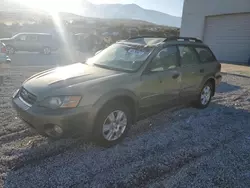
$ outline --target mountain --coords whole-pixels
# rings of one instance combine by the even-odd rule
[[[180,27],[181,23],[181,17],[177,17],[160,12],[152,10],[143,9],[143,8],[135,4],[102,4],[98,5],[92,4],[89,2],[85,0],[83,0],[82,6],[83,8],[81,15],[89,17],[107,18],[110,19],[131,19],[142,20],[160,25],[165,25],[175,27]]]
[[[100,5],[93,4],[86,0],[82,0],[80,6],[74,12],[73,10],[67,12],[74,14],[82,16],[87,17],[101,18],[110,19],[140,20],[160,25],[164,25],[172,27],[180,27],[181,23],[181,17],[178,17],[152,10],[145,9],[135,4],[98,4]],[[0,11],[16,13],[21,15],[26,13],[24,12],[33,12],[39,14],[44,14],[47,10],[32,10],[31,8],[27,7],[21,3],[9,1],[0,2]],[[64,11],[62,12],[66,12],[68,11]]]

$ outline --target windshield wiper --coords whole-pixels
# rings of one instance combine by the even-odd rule
[[[129,70],[126,70],[117,68],[104,65],[100,64],[94,64],[95,66],[106,69],[118,71],[125,72],[129,72]]]

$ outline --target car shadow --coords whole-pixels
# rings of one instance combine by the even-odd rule
[[[250,75],[250,73],[247,73],[247,75],[246,74],[244,71],[238,71],[235,73],[224,72],[221,74],[225,75],[238,76],[239,77],[246,78],[250,78],[250,76],[247,76]]]
[[[45,144],[26,149],[20,153],[18,149],[12,153],[17,153],[21,159],[12,161],[13,165],[6,174],[4,182],[4,187],[13,187],[17,186],[21,187],[29,185],[38,185],[41,187],[46,187],[80,185],[77,187],[84,187],[88,185],[95,188],[95,181],[99,181],[98,178],[106,183],[114,181],[122,187],[128,182],[132,183],[131,187],[139,185],[135,184],[141,179],[139,171],[137,175],[133,176],[129,176],[135,165],[137,169],[151,170],[145,169],[144,165],[150,163],[151,167],[164,172],[163,174],[150,174],[144,173],[143,181],[148,181],[157,178],[156,176],[166,175],[174,170],[181,168],[187,163],[198,155],[202,155],[217,148],[233,139],[235,134],[244,131],[250,116],[248,110],[237,109],[232,106],[226,106],[216,103],[211,103],[210,107],[203,110],[199,110],[192,108],[183,108],[171,111],[167,110],[155,115],[151,116],[144,120],[139,121],[137,125],[133,126],[127,138],[121,143],[110,148],[105,149],[96,146],[91,143],[86,143],[80,139],[67,139],[55,141],[49,141]],[[165,161],[166,167],[159,166],[159,161]],[[183,148],[185,148],[185,152],[186,159],[183,159]],[[169,157],[178,161],[168,161]],[[197,154],[199,146],[201,149],[201,153]],[[141,159],[145,159],[146,163],[141,163]],[[110,184],[106,184],[102,187],[109,187]],[[223,118],[228,123],[222,123]],[[154,160],[154,155],[158,160]],[[181,157],[181,161],[176,160]],[[124,176],[119,175],[124,172]],[[131,177],[135,178],[131,181]],[[240,121],[238,125],[235,124]]]
[[[230,84],[226,82],[221,82],[217,89],[216,90],[217,93],[226,93],[236,91],[242,88],[239,86]]]

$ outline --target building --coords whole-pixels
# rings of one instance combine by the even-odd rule
[[[182,24],[180,32],[180,35],[184,37],[196,37],[201,39],[208,45],[209,45],[214,52],[218,60],[231,62],[246,63],[250,56],[250,0],[185,0],[184,5],[183,11]]]

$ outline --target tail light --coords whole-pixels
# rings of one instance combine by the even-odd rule
[[[4,45],[1,49],[1,53],[6,53],[6,47]]]

